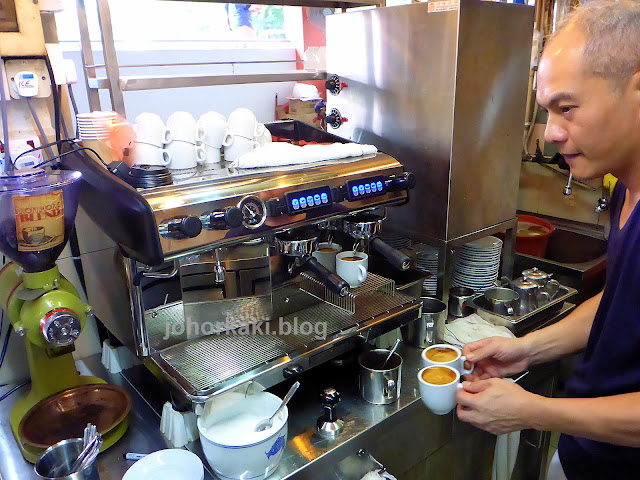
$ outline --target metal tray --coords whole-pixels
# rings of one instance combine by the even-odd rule
[[[504,315],[487,310],[480,303],[478,299],[483,298],[482,294],[476,296],[467,301],[466,304],[475,309],[478,314],[483,318],[497,325],[504,326],[515,332],[522,330],[543,319],[561,309],[564,301],[577,294],[577,290],[566,286],[561,285],[558,293],[554,298],[544,305],[528,313],[521,315]]]

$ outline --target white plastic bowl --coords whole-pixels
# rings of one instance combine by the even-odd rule
[[[261,419],[268,418],[276,411],[282,400],[278,397],[267,392],[261,392],[245,398],[241,393],[230,393],[226,395],[237,396],[230,402],[225,401],[228,407],[212,412],[207,418],[199,417],[198,422],[201,444],[206,458],[215,473],[223,479],[242,480],[258,480],[265,479],[275,471],[281,459],[287,440],[288,411],[286,406],[274,421],[272,428],[262,432],[254,432],[253,429]]]

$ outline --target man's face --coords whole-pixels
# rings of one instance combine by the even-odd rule
[[[574,30],[567,30],[558,35],[545,50],[539,67],[537,96],[538,104],[549,112],[544,141],[554,143],[569,165],[574,176],[585,179],[602,177],[607,172],[623,178],[640,159],[640,111],[637,91],[631,81],[616,92],[610,82],[602,78],[585,74],[582,67],[582,35]]]

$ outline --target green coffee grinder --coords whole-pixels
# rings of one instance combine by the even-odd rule
[[[44,434],[38,439],[26,438],[24,422],[52,396],[81,385],[106,383],[102,379],[78,375],[72,354],[74,343],[80,334],[91,311],[90,307],[81,301],[74,286],[60,274],[56,261],[66,244],[73,227],[78,205],[81,173],[71,171],[45,171],[40,168],[0,174],[0,251],[8,258],[0,271],[0,306],[10,321],[16,334],[24,337],[31,379],[30,390],[18,399],[10,414],[10,421],[13,433],[25,458],[32,463],[36,461],[50,442],[55,443],[56,437],[82,437],[82,432],[63,431],[65,422],[69,426],[69,420],[57,419],[55,408],[46,414],[53,417],[41,422],[35,430]],[[115,438],[105,438],[105,448],[114,443],[124,430]],[[75,429],[84,427],[80,423]],[[80,422],[85,421],[80,414]],[[60,430],[53,433],[52,428]]]

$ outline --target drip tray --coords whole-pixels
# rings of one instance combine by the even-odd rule
[[[365,338],[373,327],[393,319],[398,322],[390,322],[388,329],[376,329],[377,335],[414,320],[419,306],[419,300],[396,291],[386,289],[380,290],[365,288],[351,296],[355,307],[354,313],[340,306],[323,301],[279,319],[243,327],[236,330],[207,336],[175,345],[158,352],[147,359],[153,372],[159,370],[192,401],[200,403],[214,395],[225,391],[250,380],[255,380],[268,388],[299,372],[325,362],[353,348]],[[377,285],[381,284],[380,277],[371,276],[371,280]]]

